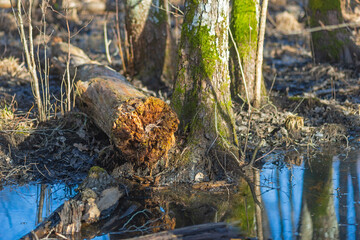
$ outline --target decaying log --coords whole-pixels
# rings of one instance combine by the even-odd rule
[[[109,68],[90,61],[86,64],[83,63],[89,58],[80,50],[72,45],[70,52],[74,54],[74,59],[71,63],[73,67],[77,67],[76,72],[77,86],[77,92],[82,104],[82,108],[109,137],[115,145],[124,155],[129,161],[133,161],[139,164],[145,163],[148,167],[152,167],[160,158],[167,155],[168,151],[174,144],[174,133],[177,129],[179,121],[175,112],[163,101],[157,98],[147,96],[129,83],[124,76]],[[63,43],[57,43],[52,49],[54,55],[58,60],[67,56],[67,45]],[[66,66],[57,62],[56,66]],[[75,62],[77,58],[80,62]]]
[[[130,239],[145,240],[169,240],[180,239],[184,240],[189,239],[195,240],[206,239],[246,239],[240,234],[239,230],[225,223],[209,223],[205,224],[197,225],[162,232],[156,233]]]

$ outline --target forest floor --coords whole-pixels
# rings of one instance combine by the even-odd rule
[[[304,11],[296,1],[283,7],[279,1],[272,1],[269,10],[269,19],[267,27],[265,51],[264,77],[267,85],[268,93],[264,106],[249,113],[245,105],[235,101],[236,124],[242,150],[246,149],[246,156],[250,159],[261,141],[263,144],[257,155],[257,161],[272,151],[285,150],[286,160],[299,165],[303,160],[301,149],[310,152],[330,143],[336,144],[338,148],[345,148],[360,143],[360,77],[359,66],[342,66],[326,64],[314,64],[311,55],[309,34],[304,31]],[[105,134],[100,131],[85,114],[81,113],[77,108],[63,117],[60,113],[59,101],[61,77],[50,75],[50,85],[52,114],[49,121],[40,123],[36,120],[36,115],[31,87],[31,80],[24,66],[22,48],[15,23],[10,10],[0,9],[0,22],[5,23],[0,25],[0,180],[2,184],[23,183],[33,181],[43,181],[48,182],[61,181],[78,182],[84,179],[90,167],[94,165],[98,159],[114,158],[117,154]],[[106,14],[95,14],[90,22],[89,14],[83,12],[72,26],[73,31],[82,30],[72,38],[72,43],[81,48],[94,59],[107,65],[105,54],[102,25]],[[66,38],[65,23],[49,18],[49,28],[55,31],[54,37]],[[171,89],[163,89],[156,92],[150,91],[138,81],[132,81],[139,88],[168,102],[171,95]],[[121,71],[119,58],[113,43],[110,47],[114,60],[112,67]],[[113,13],[107,16],[109,20],[115,17]],[[176,25],[173,31],[179,32]],[[297,31],[301,34],[291,34]],[[35,37],[35,41],[42,40]]]

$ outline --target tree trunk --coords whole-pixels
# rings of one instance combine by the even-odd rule
[[[227,0],[217,0],[213,1],[186,1],[185,5],[186,9],[184,22],[182,28],[182,33],[180,45],[180,56],[178,73],[174,88],[172,100],[172,105],[180,119],[182,131],[187,134],[187,153],[182,155],[185,161],[189,162],[194,170],[189,177],[193,179],[198,169],[202,167],[202,159],[207,152],[213,147],[217,147],[222,150],[229,151],[236,155],[235,147],[237,144],[230,92],[230,80],[228,68],[228,61],[229,57],[228,48],[228,18],[229,4]]]
[[[133,62],[134,66],[131,66],[136,77],[142,81],[145,85],[154,90],[157,90],[165,84],[161,79],[166,56],[167,54],[171,54],[170,47],[168,40],[168,31],[169,27],[168,20],[167,4],[167,0],[126,0],[126,28],[129,34],[129,42],[132,43],[132,50],[134,54]]]
[[[232,6],[230,27],[236,47],[236,49],[233,42],[230,43],[230,59],[231,93],[233,98],[240,96],[242,99],[251,103],[255,101],[256,73],[256,64],[258,41],[260,14],[260,5],[259,0],[246,0],[238,1],[234,0]],[[262,79],[261,88],[262,95],[265,95],[265,85]]]
[[[329,31],[320,31],[312,33],[313,55],[316,62],[324,62],[348,64],[355,64],[360,58],[360,50],[350,38],[351,33],[345,28]],[[324,25],[337,25],[343,22],[340,0],[309,0],[308,7],[310,19],[310,27],[316,27]]]
[[[82,103],[82,108],[109,137],[117,148],[123,153],[127,160],[135,162],[139,165],[144,164],[151,169],[158,161],[162,157],[166,157],[168,151],[173,145],[175,140],[174,133],[177,129],[178,121],[177,117],[168,104],[157,98],[148,97],[131,85],[122,75],[107,67],[94,63],[78,48],[71,46],[71,63],[73,67],[77,67],[76,76],[78,80],[76,84],[77,92]],[[64,55],[67,56],[67,44],[59,43],[52,48],[53,55],[53,59],[57,59],[61,63],[52,63],[59,68],[65,67],[62,61],[65,61]]]

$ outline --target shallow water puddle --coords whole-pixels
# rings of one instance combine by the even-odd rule
[[[284,157],[280,155],[268,156],[268,163],[264,165],[260,173],[260,187],[264,211],[262,215],[262,228],[265,239],[360,239],[360,191],[360,150],[334,156],[325,152],[312,156],[310,161],[304,161],[295,165],[286,165],[279,159]],[[241,185],[232,195],[232,191],[221,193],[188,190],[188,194],[173,187],[167,192],[163,192],[157,197],[153,196],[149,199],[157,206],[176,220],[176,227],[182,227],[202,223],[224,221],[234,223],[247,235],[251,237],[256,236],[255,206],[248,186]],[[39,216],[46,217],[66,200],[75,195],[74,187],[69,187],[62,184],[50,185],[42,185],[38,184],[18,187],[5,187],[0,193],[0,220],[1,226],[0,239],[16,239],[34,229]],[[93,239],[117,239],[117,233],[120,227],[115,227],[104,235]]]
[[[45,218],[47,216],[67,199],[74,195],[73,188],[68,187],[63,184],[47,185],[35,184],[37,185],[13,186],[6,186],[0,193],[0,222],[1,224],[0,239],[18,239],[32,230],[33,230],[37,223],[39,217]],[[39,208],[41,205],[41,201],[43,207]],[[41,198],[43,195],[43,201]]]
[[[340,155],[334,156],[323,154],[312,160],[308,163],[303,163],[299,166],[294,165],[278,167],[270,163],[265,165],[261,173],[261,186],[262,198],[265,209],[268,222],[268,236],[274,239],[295,239],[299,237],[302,239],[360,239],[360,231],[359,227],[360,219],[359,177],[360,173],[360,151],[355,152],[351,152],[347,155]]]

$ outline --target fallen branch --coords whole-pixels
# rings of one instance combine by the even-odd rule
[[[239,232],[239,230],[226,223],[208,223],[206,224],[197,225],[176,229],[174,230],[161,232],[143,236],[139,237],[132,238],[132,239],[145,240],[159,240],[182,239],[239,239],[245,239]]]
[[[356,22],[345,23],[334,25],[328,25],[320,26],[312,28],[305,29],[300,31],[296,31],[290,32],[287,34],[285,35],[299,35],[304,33],[311,33],[321,31],[330,31],[342,28],[351,27],[356,27],[360,26],[360,21],[356,21]]]
[[[89,115],[100,128],[106,133],[114,144],[123,154],[128,160],[139,164],[144,164],[151,169],[162,157],[166,157],[169,150],[173,145],[175,140],[174,133],[177,129],[179,121],[175,112],[163,101],[157,98],[147,96],[129,83],[124,76],[115,71],[110,68],[91,61],[80,49],[73,46],[70,49],[72,58],[70,63],[73,67],[77,67],[76,74],[77,81],[76,85],[77,89],[77,93],[81,102],[80,108]],[[58,43],[53,48],[54,57],[58,60],[65,59],[67,48],[63,46],[65,43]],[[62,61],[55,63],[58,67],[65,66]]]

